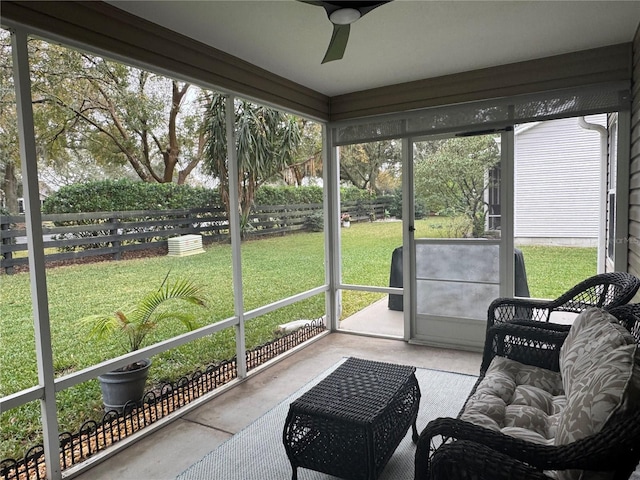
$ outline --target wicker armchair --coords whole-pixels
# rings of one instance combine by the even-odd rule
[[[544,479],[557,478],[548,472],[574,469],[610,472],[613,479],[628,479],[640,461],[640,409],[625,414],[615,413],[605,427],[597,433],[564,445],[552,445],[535,443],[496,431],[456,418],[441,418],[431,421],[421,433],[417,446],[415,464],[415,480],[427,480]],[[493,350],[484,353],[492,358],[498,355],[529,365],[538,365],[558,371],[558,357],[562,344],[569,333],[552,324],[536,322],[537,324],[502,323],[490,328]],[[613,308],[609,311],[635,338],[640,344],[640,303]],[[475,392],[483,378],[482,373],[471,394]]]
[[[488,310],[487,327],[487,333],[495,325],[503,322],[518,323],[524,325],[535,325],[535,322],[549,322],[552,312],[568,312],[577,314],[590,307],[599,307],[607,310],[628,303],[634,296],[640,287],[640,279],[632,274],[621,272],[611,272],[593,276],[576,285],[555,300],[549,300],[525,298],[498,298],[491,303]],[[561,331],[569,331],[570,325],[560,324],[557,328]],[[488,335],[485,341],[485,350],[493,348]],[[481,372],[485,371],[489,364],[483,361]]]

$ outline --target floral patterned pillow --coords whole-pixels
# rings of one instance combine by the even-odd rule
[[[631,334],[618,324],[611,321],[613,317],[601,311],[588,311],[573,328],[567,339],[570,343],[561,350],[561,371],[565,388],[567,404],[560,417],[555,438],[555,445],[567,444],[599,432],[614,414],[640,407],[640,349]],[[584,480],[607,479],[611,476],[605,472],[572,471],[558,471],[558,477],[563,480]]]
[[[604,310],[597,308],[591,308],[578,315],[564,343],[561,348],[559,360],[564,390],[566,395],[571,395],[572,385],[579,381],[582,376],[600,362],[603,355],[621,346],[634,343],[633,338],[623,326],[619,325],[614,317]]]

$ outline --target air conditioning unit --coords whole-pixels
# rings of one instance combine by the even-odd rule
[[[192,235],[185,235],[168,239],[168,256],[186,256],[205,252],[202,247],[202,236],[200,235],[190,234]]]

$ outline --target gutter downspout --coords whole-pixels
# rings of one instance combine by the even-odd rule
[[[584,129],[596,131],[600,134],[601,160],[600,164],[599,207],[598,236],[597,265],[597,273],[603,273],[606,269],[605,258],[606,238],[606,228],[607,180],[608,158],[608,129],[604,126],[587,122],[584,116],[578,118],[578,125]]]

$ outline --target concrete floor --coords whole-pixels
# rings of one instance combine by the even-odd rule
[[[471,374],[478,374],[481,358],[479,353],[438,349],[409,344],[400,340],[360,336],[344,332],[326,335],[285,359],[252,375],[248,379],[202,405],[76,477],[81,480],[111,479],[126,480],[157,480],[172,479],[215,448],[275,406],[284,399],[342,358],[349,356]]]
[[[392,310],[388,309],[388,298],[387,296],[345,319],[341,321],[338,328],[343,331],[363,333],[381,336],[387,336],[402,339],[404,335],[404,312]]]

